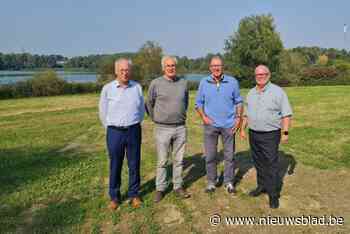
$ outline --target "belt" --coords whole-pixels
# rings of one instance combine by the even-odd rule
[[[166,126],[176,127],[180,126],[184,126],[185,124],[185,122],[177,123],[162,123],[154,121],[155,124]]]
[[[258,131],[250,129],[248,130],[251,132],[260,134],[269,133],[279,132],[282,130],[280,129],[269,131]]]
[[[137,125],[139,125],[139,123],[136,123],[138,124],[134,124],[129,126],[109,126],[107,127],[115,130],[123,131],[126,131],[133,127]]]

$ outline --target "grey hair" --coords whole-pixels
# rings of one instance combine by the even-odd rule
[[[130,59],[124,58],[120,58],[116,60],[115,61],[115,69],[118,70],[119,70],[119,64],[124,61],[127,61],[129,68],[132,66],[132,61]]]
[[[268,67],[264,65],[261,64],[259,65],[255,68],[255,73],[256,71],[256,70],[260,68],[264,70],[269,74],[271,74],[271,73]]]
[[[172,59],[175,63],[176,66],[178,62],[176,57],[175,56],[165,55],[164,55],[161,60],[161,64],[163,71],[165,68],[165,61],[169,59]]]
[[[216,59],[221,61],[222,63],[222,65],[224,65],[224,61],[223,60],[220,56],[216,55],[214,55],[214,56],[210,58],[209,62],[209,66],[212,62],[212,61]]]

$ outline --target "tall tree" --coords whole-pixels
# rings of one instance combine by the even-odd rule
[[[230,63],[230,72],[241,78],[247,78],[252,77],[255,66],[259,64],[264,64],[268,66],[272,72],[277,71],[279,67],[279,55],[283,49],[283,45],[278,32],[276,31],[273,17],[270,15],[255,15],[243,18],[240,22],[238,30],[225,41],[225,57],[226,63]]]
[[[159,44],[153,41],[147,41],[139,50],[134,60],[134,72],[135,78],[138,77],[138,80],[143,80],[143,81],[152,79],[162,74],[161,62],[161,58],[163,53],[163,51]]]

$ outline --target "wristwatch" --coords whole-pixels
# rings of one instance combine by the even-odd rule
[[[289,132],[287,131],[283,131],[282,134],[288,136]]]

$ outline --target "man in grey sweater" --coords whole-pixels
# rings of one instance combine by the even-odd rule
[[[188,102],[189,94],[186,80],[176,76],[176,70],[177,58],[170,56],[163,56],[161,63],[164,75],[153,80],[150,85],[146,105],[147,112],[155,124],[155,129],[154,131],[157,151],[156,192],[154,201],[159,202],[163,197],[168,184],[166,179],[167,175],[167,165],[169,153],[173,154],[173,180],[174,190],[177,196],[181,198],[188,198],[191,196],[184,190],[182,177],[183,167],[183,159],[187,135],[186,130],[186,113],[188,106]]]

